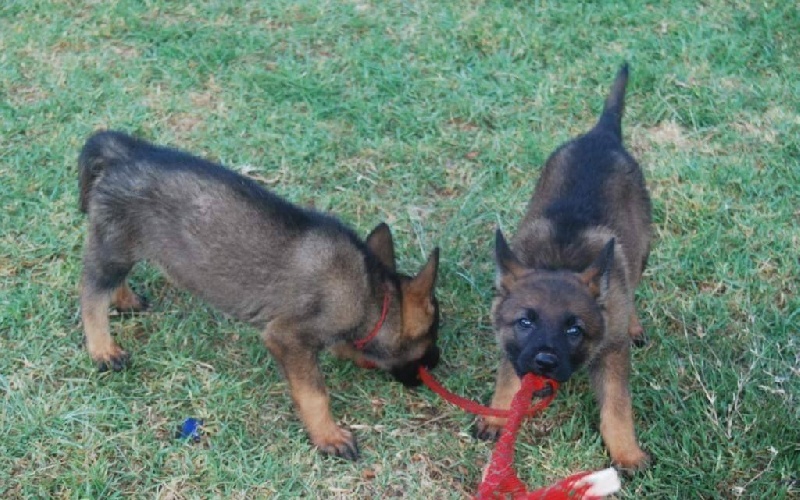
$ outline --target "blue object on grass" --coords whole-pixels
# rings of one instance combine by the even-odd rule
[[[191,438],[194,442],[198,442],[201,440],[203,421],[202,419],[188,418],[182,424],[177,437],[181,439]]]

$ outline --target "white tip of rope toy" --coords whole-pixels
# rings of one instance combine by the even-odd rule
[[[589,484],[590,488],[585,492],[584,496],[589,498],[594,497],[604,497],[610,495],[619,491],[621,487],[621,483],[617,471],[613,468],[608,468],[588,475],[580,479],[575,485],[579,487]]]
[[[588,500],[601,499],[618,492],[621,488],[621,481],[615,468],[607,468],[586,475],[576,481],[569,478],[549,487],[545,487],[532,492],[531,498],[539,498],[545,500],[556,500],[567,499],[576,500],[581,499]],[[579,490],[586,485],[589,488],[579,496],[574,496],[575,490]],[[488,470],[488,466],[483,469],[482,480],[485,480],[486,474]]]

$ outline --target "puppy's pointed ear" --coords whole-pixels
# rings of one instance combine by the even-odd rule
[[[409,293],[422,297],[433,297],[438,270],[440,249],[437,246],[430,255],[428,260],[425,265],[415,277],[411,281],[408,288]]]
[[[591,265],[579,274],[579,278],[588,288],[592,295],[598,302],[603,303],[609,288],[610,278],[614,260],[614,256],[615,238],[612,238],[604,247]]]
[[[388,269],[395,273],[396,270],[395,257],[393,240],[390,228],[386,223],[380,223],[371,231],[366,240],[366,245]]]
[[[414,316],[414,319],[429,326],[429,318],[435,314],[435,290],[439,261],[439,248],[437,247],[432,252],[427,262],[416,276],[403,284],[403,295],[404,323],[411,322],[410,316]],[[428,330],[425,328],[409,328],[408,331],[423,333]]]
[[[511,284],[525,271],[525,267],[514,254],[510,248],[500,229],[497,229],[495,243],[496,277],[495,284],[498,291],[508,289]]]

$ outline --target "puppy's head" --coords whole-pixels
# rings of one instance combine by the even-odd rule
[[[610,268],[613,261],[614,239],[605,246],[593,264],[581,272],[525,268],[511,250],[498,229],[496,243],[497,278],[496,283],[497,294],[493,304],[493,323],[502,349],[520,377],[527,373],[533,373],[562,382],[567,381],[604,338],[604,299],[607,292]]]
[[[418,374],[420,365],[432,370],[439,362],[440,352],[437,345],[439,321],[439,305],[435,295],[435,288],[439,258],[439,249],[435,248],[422,268],[414,277],[397,273],[399,287],[393,293],[398,297],[393,300],[392,312],[387,319],[384,328],[390,329],[391,333],[381,336],[381,341],[367,347],[367,358],[381,368],[386,370],[398,381],[407,386],[417,386],[421,384]],[[396,274],[393,241],[389,227],[385,224],[379,224],[367,238],[367,245],[389,271]]]

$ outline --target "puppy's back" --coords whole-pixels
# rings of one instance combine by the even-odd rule
[[[90,227],[106,244],[127,261],[149,260],[161,267],[174,282],[200,296],[231,315],[250,322],[261,323],[277,309],[292,303],[299,305],[316,295],[315,281],[341,267],[343,262],[355,262],[356,267],[364,267],[366,247],[351,230],[332,217],[296,206],[261,187],[254,181],[214,163],[178,150],[154,145],[118,132],[102,132],[90,137],[80,156],[81,208],[89,213]],[[307,254],[308,241],[314,241],[315,257]],[[351,275],[363,279],[364,269],[351,269]]]
[[[540,177],[524,221],[540,218],[548,218],[557,229],[556,238],[561,243],[572,242],[581,231],[594,226],[607,226],[615,230],[625,223],[625,219],[632,216],[640,219],[645,213],[649,223],[650,203],[641,169],[636,161],[625,149],[622,141],[621,122],[624,109],[625,93],[628,77],[628,67],[625,63],[618,73],[605,102],[603,111],[596,125],[588,132],[559,147],[548,159]]]

